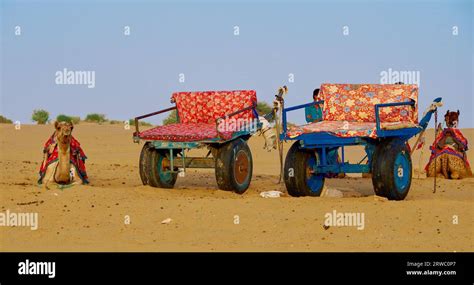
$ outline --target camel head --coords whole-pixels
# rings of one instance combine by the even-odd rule
[[[458,126],[460,113],[458,109],[457,112],[450,112],[449,109],[445,115],[445,119],[446,125],[448,128],[457,128]]]
[[[73,127],[73,124],[70,122],[60,122],[56,121],[55,123],[56,137],[59,142],[63,144],[69,144],[71,139]]]

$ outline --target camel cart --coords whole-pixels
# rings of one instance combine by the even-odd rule
[[[328,173],[371,173],[373,185],[376,194],[392,200],[403,200],[407,195],[411,185],[412,173],[411,149],[408,140],[426,129],[432,115],[441,104],[441,98],[436,98],[423,115],[422,119],[418,122],[418,87],[414,85],[396,84],[392,85],[372,84],[322,84],[320,90],[322,100],[301,105],[285,108],[283,96],[276,96],[282,111],[281,121],[282,127],[279,136],[280,141],[289,140],[295,141],[287,153],[283,171],[283,175],[288,193],[293,196],[320,196]],[[323,106],[323,121],[292,127],[287,127],[287,113],[306,107],[310,107],[316,104]],[[345,148],[349,146],[365,146],[365,156],[357,163],[345,162]],[[338,162],[336,158],[338,153],[341,158]]]
[[[187,168],[214,168],[218,189],[233,191],[242,195],[247,189],[251,181],[253,164],[251,152],[247,144],[247,139],[261,128],[256,109],[257,103],[256,91],[252,90],[238,90],[236,91],[177,92],[172,95],[171,101],[175,106],[135,118],[135,131],[133,135],[134,142],[144,142],[140,157],[139,166],[140,176],[144,185],[163,188],[173,188],[178,176],[183,176]],[[167,112],[176,110],[176,123],[156,127],[143,131],[139,131],[139,120]],[[186,155],[187,151],[196,148],[208,148],[206,157],[190,157]]]

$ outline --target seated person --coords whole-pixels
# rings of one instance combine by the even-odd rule
[[[322,120],[322,104],[316,104],[311,106],[305,107],[305,115],[306,121],[307,123],[318,122]],[[315,102],[321,100],[320,96],[319,98],[319,93],[320,89],[318,88],[313,91],[313,99]]]
[[[322,121],[322,108],[323,108],[322,104],[314,104],[305,108],[305,116],[307,123],[310,123]],[[335,164],[341,162],[338,152],[338,147],[328,150],[327,159],[329,164]],[[345,178],[345,173],[341,173],[337,174],[333,173],[327,173],[324,177],[331,178],[335,177],[340,178]],[[323,99],[319,97],[320,88],[313,90],[313,99],[315,102]]]

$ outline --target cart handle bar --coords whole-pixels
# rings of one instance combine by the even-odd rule
[[[141,116],[135,117],[134,122],[135,120],[135,128],[136,132],[135,135],[138,136],[139,134],[139,126],[138,121],[144,118],[150,117],[156,115],[170,111],[176,109],[176,106],[174,106],[169,108],[160,110],[155,112],[149,113]]]

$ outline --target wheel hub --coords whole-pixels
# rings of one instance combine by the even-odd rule
[[[170,160],[166,157],[165,156],[162,160],[161,165],[162,170],[169,170],[170,168]]]
[[[236,154],[234,168],[234,176],[236,180],[237,183],[242,184],[244,183],[248,176],[249,172],[249,160],[247,156],[244,152],[241,151]]]
[[[410,165],[405,153],[401,152],[396,156],[395,163],[394,171],[395,183],[396,186],[398,191],[404,191],[408,186],[410,178],[409,179],[410,173],[409,173],[411,170]]]
[[[317,164],[317,162],[316,157],[312,156],[308,159],[306,167],[306,182],[307,186],[311,189],[312,192],[316,192],[320,191],[323,183],[323,177],[325,177],[321,174],[316,174],[315,175],[314,168]]]

